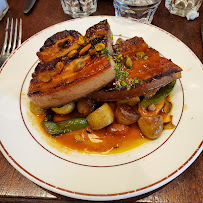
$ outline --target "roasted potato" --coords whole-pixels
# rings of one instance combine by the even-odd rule
[[[132,107],[128,105],[123,104],[125,105],[118,105],[118,106],[115,112],[115,117],[118,123],[121,124],[125,125],[129,125],[136,122],[139,119],[140,115],[136,108],[134,107]]]
[[[87,120],[89,125],[92,130],[98,130],[103,128],[111,124],[114,120],[114,114],[110,106],[106,103],[103,104],[103,105],[94,111],[89,115],[87,116]]]
[[[163,117],[161,115],[157,115],[157,116],[144,117],[140,117],[138,121],[138,125],[139,125],[141,131],[147,138],[154,139],[158,138],[161,134],[163,130]]]
[[[62,114],[63,115],[71,113],[74,109],[75,108],[75,104],[76,103],[73,102],[69,103],[61,107],[50,108],[53,109],[51,110],[58,114]]]

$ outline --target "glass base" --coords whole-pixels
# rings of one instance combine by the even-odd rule
[[[94,13],[95,11],[96,13],[96,8],[88,12],[83,13],[85,12],[74,12],[64,11],[65,13],[69,15],[73,18],[77,18],[84,17],[88,16]]]

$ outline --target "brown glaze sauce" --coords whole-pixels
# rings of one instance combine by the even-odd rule
[[[130,150],[139,146],[143,144],[149,140],[143,136],[137,124],[136,123],[129,126],[124,126],[119,124],[115,121],[109,126],[100,130],[94,131],[88,127],[69,133],[62,134],[57,136],[52,136],[47,133],[43,128],[41,124],[43,120],[45,115],[37,115],[36,119],[42,131],[47,137],[51,138],[55,142],[62,147],[69,149],[72,151],[77,151],[82,153],[93,154],[112,154],[119,153]],[[78,118],[82,117],[76,110],[68,115],[60,115],[54,114],[54,120],[55,122],[72,118]],[[114,127],[117,127],[116,124],[125,128],[122,132],[114,132]],[[80,141],[76,139],[78,135],[83,139]]]
[[[55,136],[52,136],[45,131],[41,125],[45,115],[37,115],[36,119],[42,131],[49,138],[53,141],[57,143],[60,147],[65,148],[71,151],[76,151],[81,153],[94,154],[114,154],[123,152],[128,151],[137,147],[151,140],[145,137],[144,137],[139,128],[137,123],[127,126],[118,124],[115,120],[111,125],[104,128],[96,131],[92,130],[87,126],[86,128],[82,129],[76,131]],[[56,122],[73,118],[81,118],[83,117],[76,109],[68,115],[62,115],[54,114],[54,121]],[[156,111],[150,112],[145,110],[141,110],[138,105],[138,110],[142,116],[152,116],[158,113]],[[163,116],[163,119],[166,120],[170,116],[170,113],[167,114],[162,111],[161,110],[158,114]],[[170,95],[162,101],[159,103],[166,101],[170,101]],[[111,103],[108,104],[111,105]]]

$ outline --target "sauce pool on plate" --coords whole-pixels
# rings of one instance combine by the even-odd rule
[[[143,144],[150,140],[144,137],[141,132],[137,124],[137,123],[127,126],[119,124],[115,121],[109,126],[100,130],[93,131],[88,127],[72,132],[54,136],[52,136],[45,131],[41,125],[45,115],[39,115],[35,116],[38,123],[43,133],[44,134],[55,142],[61,147],[63,147],[72,151],[77,151],[81,153],[94,154],[114,154],[119,153],[130,150],[139,146]],[[56,122],[76,117],[82,117],[77,111],[73,111],[73,112],[67,115],[62,115],[54,114],[54,121]]]

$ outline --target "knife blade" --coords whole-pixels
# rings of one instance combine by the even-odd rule
[[[201,30],[202,42],[203,44],[203,22],[201,25]]]
[[[31,10],[34,5],[36,1],[37,0],[26,0],[23,12],[26,14]]]

